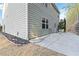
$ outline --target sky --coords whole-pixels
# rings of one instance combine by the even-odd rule
[[[3,5],[4,4],[0,3],[0,22],[2,25],[2,13]]]
[[[56,3],[56,5],[58,9],[60,12],[60,19],[62,19],[66,18],[67,8],[68,10],[67,5],[66,3]]]

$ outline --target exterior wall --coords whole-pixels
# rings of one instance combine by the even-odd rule
[[[28,27],[29,39],[31,39],[42,36],[48,34],[55,32],[57,32],[57,29],[59,18],[58,19],[59,14],[54,8],[54,6],[53,8],[51,4],[48,4],[48,7],[44,7],[46,6],[42,3],[41,4],[39,3],[29,3],[28,6]],[[47,29],[42,29],[42,18],[44,18],[48,19],[48,22],[49,26],[48,24],[49,28]],[[56,24],[56,28],[55,26]]]
[[[48,4],[48,7],[44,7],[46,6],[42,3],[43,4],[37,3],[38,4],[32,3],[34,4],[30,3],[28,5],[28,12],[27,10],[27,4],[23,3],[10,3],[5,5],[6,9],[5,7],[4,17],[3,24],[4,30],[3,31],[10,34],[17,36],[21,38],[27,39],[29,35],[29,39],[35,38],[38,37],[52,33],[57,32],[57,29],[59,18],[58,19],[59,14],[51,4]],[[49,27],[48,29],[42,29],[42,18],[44,18],[48,19],[48,23]],[[28,13],[28,21],[27,20],[27,11]],[[27,21],[28,23],[27,25]]]
[[[5,9],[5,10],[4,14],[5,12],[4,17],[3,23],[4,29],[3,31],[10,34],[17,36],[24,39],[27,39],[27,4],[23,3],[8,3]]]
[[[67,31],[75,33],[76,30],[75,29],[76,25],[79,21],[79,4],[74,4],[73,7],[71,5],[70,8],[68,10],[66,17],[67,15],[66,19],[67,19],[66,27],[66,31],[69,32]]]

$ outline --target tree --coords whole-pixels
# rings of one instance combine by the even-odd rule
[[[0,26],[0,32],[2,32],[2,26]]]
[[[0,23],[0,32],[2,32],[2,25]]]
[[[64,29],[64,33],[66,30],[66,20],[64,19],[65,20],[60,19],[62,20],[60,21],[58,26],[58,30],[60,30]]]
[[[66,32],[66,19],[64,19],[64,32]]]

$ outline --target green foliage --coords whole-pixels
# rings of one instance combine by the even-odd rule
[[[2,26],[0,26],[0,32],[2,32]]]
[[[64,29],[64,33],[66,30],[66,20],[64,20],[66,19],[62,20],[59,22],[58,29]]]

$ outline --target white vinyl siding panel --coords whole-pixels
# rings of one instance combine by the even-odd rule
[[[27,30],[26,26],[27,28],[26,24],[28,24],[26,22],[27,18],[26,20],[27,15],[26,17],[27,11],[26,7],[27,9],[26,5],[27,7],[27,5],[23,3],[9,3],[6,11],[5,10],[5,14],[6,14],[4,18],[5,28],[5,32],[19,37],[22,38],[26,39],[27,37],[27,33],[26,35]],[[17,35],[17,33],[18,31],[19,35]]]

